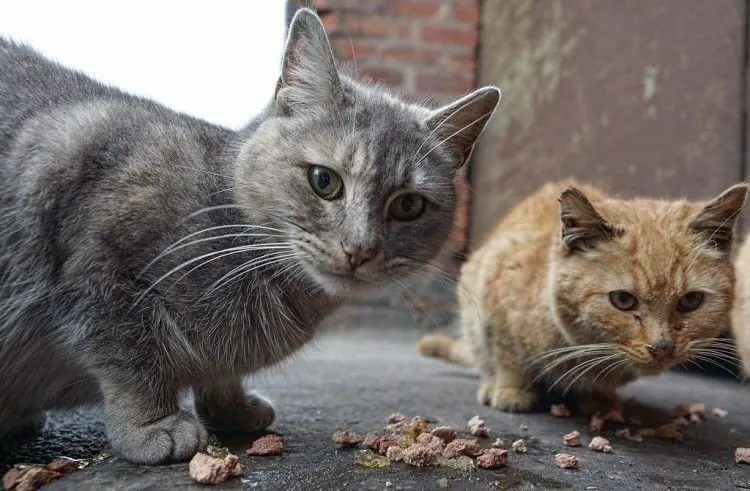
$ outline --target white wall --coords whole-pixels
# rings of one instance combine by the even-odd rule
[[[285,0],[204,0],[199,2],[156,0],[99,1],[89,0],[1,0],[0,5],[0,34],[29,43],[43,53],[66,65],[80,69],[100,80],[137,94],[152,98],[171,107],[216,123],[236,128],[242,125],[270,99],[277,78],[284,38]]]

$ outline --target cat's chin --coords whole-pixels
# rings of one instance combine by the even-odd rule
[[[317,271],[312,275],[314,279],[323,290],[327,294],[334,297],[345,298],[356,298],[361,294],[373,289],[373,285],[369,282],[348,274],[343,274],[325,273]]]

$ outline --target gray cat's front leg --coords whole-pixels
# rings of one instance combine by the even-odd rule
[[[177,391],[157,386],[150,382],[147,387],[141,384],[106,381],[101,383],[104,400],[104,413],[107,432],[114,451],[131,462],[143,464],[159,464],[187,460],[207,444],[207,432],[195,416],[179,407]]]
[[[257,395],[247,393],[239,379],[203,386],[194,389],[195,396],[196,410],[209,429],[217,432],[238,431],[250,432],[264,430],[272,424],[275,416],[274,409],[268,401]]]

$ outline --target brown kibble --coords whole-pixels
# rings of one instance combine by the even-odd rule
[[[492,449],[493,448],[500,449],[505,449],[505,443],[502,439],[498,438],[491,444]]]
[[[555,417],[566,418],[572,416],[569,410],[565,404],[561,403],[562,404],[552,404],[550,408],[550,414]]]
[[[403,459],[406,464],[417,467],[421,467],[429,465],[434,461],[435,453],[428,446],[418,443],[412,445],[404,451]]]
[[[595,436],[591,441],[589,445],[589,448],[599,452],[608,453],[612,453],[613,450],[610,444],[609,440],[599,436]]]
[[[333,433],[332,437],[332,441],[343,446],[354,446],[358,444],[363,442],[363,437],[356,433],[352,431],[347,429],[348,430],[340,430]]]
[[[387,421],[388,424],[392,424],[405,423],[408,417],[401,413],[396,412],[398,413],[392,413],[389,417]]]
[[[735,450],[735,462],[739,464],[750,464],[750,448],[744,448],[740,447]]]
[[[474,441],[465,439],[456,439],[447,445],[445,449],[443,450],[442,455],[448,459],[457,457],[463,455],[475,457],[481,454],[482,450],[478,443]]]
[[[446,444],[451,442],[456,439],[457,435],[456,430],[452,427],[448,426],[442,426],[436,428],[432,430],[431,434],[438,437],[442,439]]]
[[[79,470],[79,463],[73,459],[63,458],[59,458],[54,460],[46,465],[47,469],[62,474],[68,474]]]
[[[373,450],[378,450],[380,441],[383,438],[380,434],[372,432],[366,434],[363,440],[362,444],[366,447]]]
[[[527,448],[525,443],[523,439],[520,439],[513,442],[511,447],[514,452],[519,453],[527,453]]]
[[[508,464],[508,454],[507,450],[491,448],[486,450],[478,457],[476,462],[478,467],[489,469],[494,469],[504,467]]]
[[[389,446],[386,452],[386,456],[389,461],[399,461],[403,460],[404,454],[404,449],[398,446]]]
[[[576,469],[578,466],[578,460],[575,456],[568,454],[563,453],[559,453],[555,455],[555,462],[558,467],[564,469]]]
[[[282,454],[284,445],[282,437],[275,435],[267,435],[255,440],[250,448],[245,452],[249,455],[262,456],[274,456]]]
[[[573,447],[577,447],[581,446],[581,437],[580,432],[576,431],[572,431],[563,437],[563,444],[567,446]]]
[[[446,445],[444,441],[440,438],[430,433],[423,433],[417,437],[417,442],[426,446],[436,453],[441,453]]]
[[[192,479],[201,484],[217,484],[225,482],[229,478],[235,476],[240,476],[244,471],[244,467],[240,464],[237,456],[232,454],[227,455],[224,459],[216,458],[199,451],[191,460],[189,464],[189,473]]]
[[[724,409],[720,408],[713,408],[712,410],[712,414],[717,417],[720,418],[724,418],[728,415],[728,411]]]

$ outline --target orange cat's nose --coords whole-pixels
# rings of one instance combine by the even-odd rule
[[[649,346],[649,350],[652,355],[657,362],[662,362],[670,358],[673,354],[675,349],[675,345],[670,340],[660,339],[655,343],[651,346]]]

